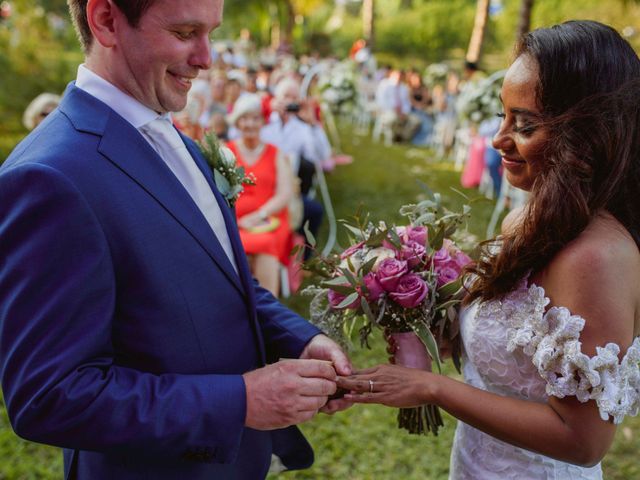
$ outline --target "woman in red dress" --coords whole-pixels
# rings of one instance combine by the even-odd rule
[[[279,292],[279,266],[288,264],[290,251],[292,247],[292,233],[289,223],[287,207],[293,193],[293,178],[288,161],[275,146],[261,142],[260,131],[264,121],[262,114],[260,97],[252,94],[245,94],[237,101],[229,118],[231,124],[235,125],[241,135],[239,139],[227,144],[236,156],[239,165],[243,166],[248,174],[253,174],[257,185],[245,187],[236,204],[236,212],[241,238],[245,251],[249,257],[252,272],[261,285],[277,296]]]

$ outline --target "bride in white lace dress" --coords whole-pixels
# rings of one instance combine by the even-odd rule
[[[461,315],[465,384],[442,375],[391,365],[378,366],[342,380],[341,386],[354,391],[346,397],[356,402],[405,407],[435,403],[459,419],[452,453],[450,479],[602,479],[600,461],[612,443],[616,427],[626,415],[636,415],[640,407],[640,214],[636,191],[640,176],[640,61],[630,46],[612,28],[593,22],[569,22],[551,28],[534,31],[524,37],[502,86],[503,121],[493,143],[501,152],[508,179],[513,185],[531,192],[531,200],[522,212],[512,212],[505,221],[502,237],[485,244],[484,254],[469,278],[469,296]]]

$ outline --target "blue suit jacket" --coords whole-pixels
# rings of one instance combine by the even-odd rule
[[[320,331],[280,304],[251,278],[232,214],[215,187],[212,177],[194,142],[184,139],[199,168],[203,171],[221,206],[240,274],[236,274],[211,229],[191,197],[139,132],[102,102],[70,84],[59,108],[15,149],[0,170],[0,370],[7,409],[15,431],[24,438],[65,448],[66,478],[108,479],[149,478],[263,478],[274,449],[291,468],[303,468],[313,463],[312,451],[296,427],[272,432],[261,432],[245,428],[246,398],[242,374],[280,357],[298,357],[307,342]]]

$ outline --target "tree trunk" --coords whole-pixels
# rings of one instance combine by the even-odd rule
[[[362,14],[363,18],[363,35],[365,40],[366,40],[371,51],[373,51],[375,43],[375,0],[363,0]]]
[[[532,9],[533,9],[534,0],[522,0],[519,16],[519,20],[516,35],[516,41],[518,41],[530,30]]]
[[[477,0],[477,6],[475,20],[473,30],[470,41],[466,57],[466,61],[477,63],[479,60],[489,15],[490,0]]]
[[[291,50],[293,43],[293,31],[295,26],[295,22],[296,14],[295,8],[291,0],[284,0],[285,16],[285,21],[284,30],[281,35],[280,48],[281,50],[289,52]]]

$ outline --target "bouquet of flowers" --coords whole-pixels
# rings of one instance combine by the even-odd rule
[[[485,120],[493,117],[501,111],[500,92],[503,79],[506,71],[502,70],[486,78],[482,79],[477,82],[471,82],[467,83],[460,93],[456,103],[456,108],[462,120],[463,119],[478,124]]]
[[[214,134],[210,133],[205,133],[203,141],[198,144],[203,154],[213,173],[216,186],[224,197],[230,207],[233,208],[238,198],[243,191],[245,185],[255,185],[255,179],[253,175],[246,175],[244,167],[238,167],[235,156],[230,149],[222,145]]]
[[[432,194],[431,198],[416,204],[402,206],[400,214],[409,220],[405,226],[388,226],[383,222],[371,223],[368,216],[356,215],[353,223],[343,223],[352,235],[349,247],[340,254],[314,258],[305,265],[306,269],[319,275],[323,279],[319,285],[309,287],[303,292],[314,296],[311,302],[311,320],[326,333],[344,345],[348,343],[354,329],[358,324],[361,344],[368,347],[368,339],[375,326],[384,330],[386,336],[392,338],[398,350],[395,355],[395,363],[414,368],[430,368],[431,362],[441,369],[439,349],[444,343],[457,345],[457,309],[464,292],[459,274],[471,259],[458,248],[451,238],[457,228],[469,216],[470,206],[464,206],[462,212],[455,213],[442,208],[439,194]],[[415,434],[436,433],[443,422],[436,406],[427,405],[415,408],[400,409],[398,416],[399,426]],[[454,347],[452,354],[455,365],[459,370],[459,351]]]
[[[347,113],[355,104],[357,99],[356,80],[353,63],[349,61],[337,63],[322,74],[319,79],[318,87],[321,93],[322,98],[330,107],[333,113]]]

